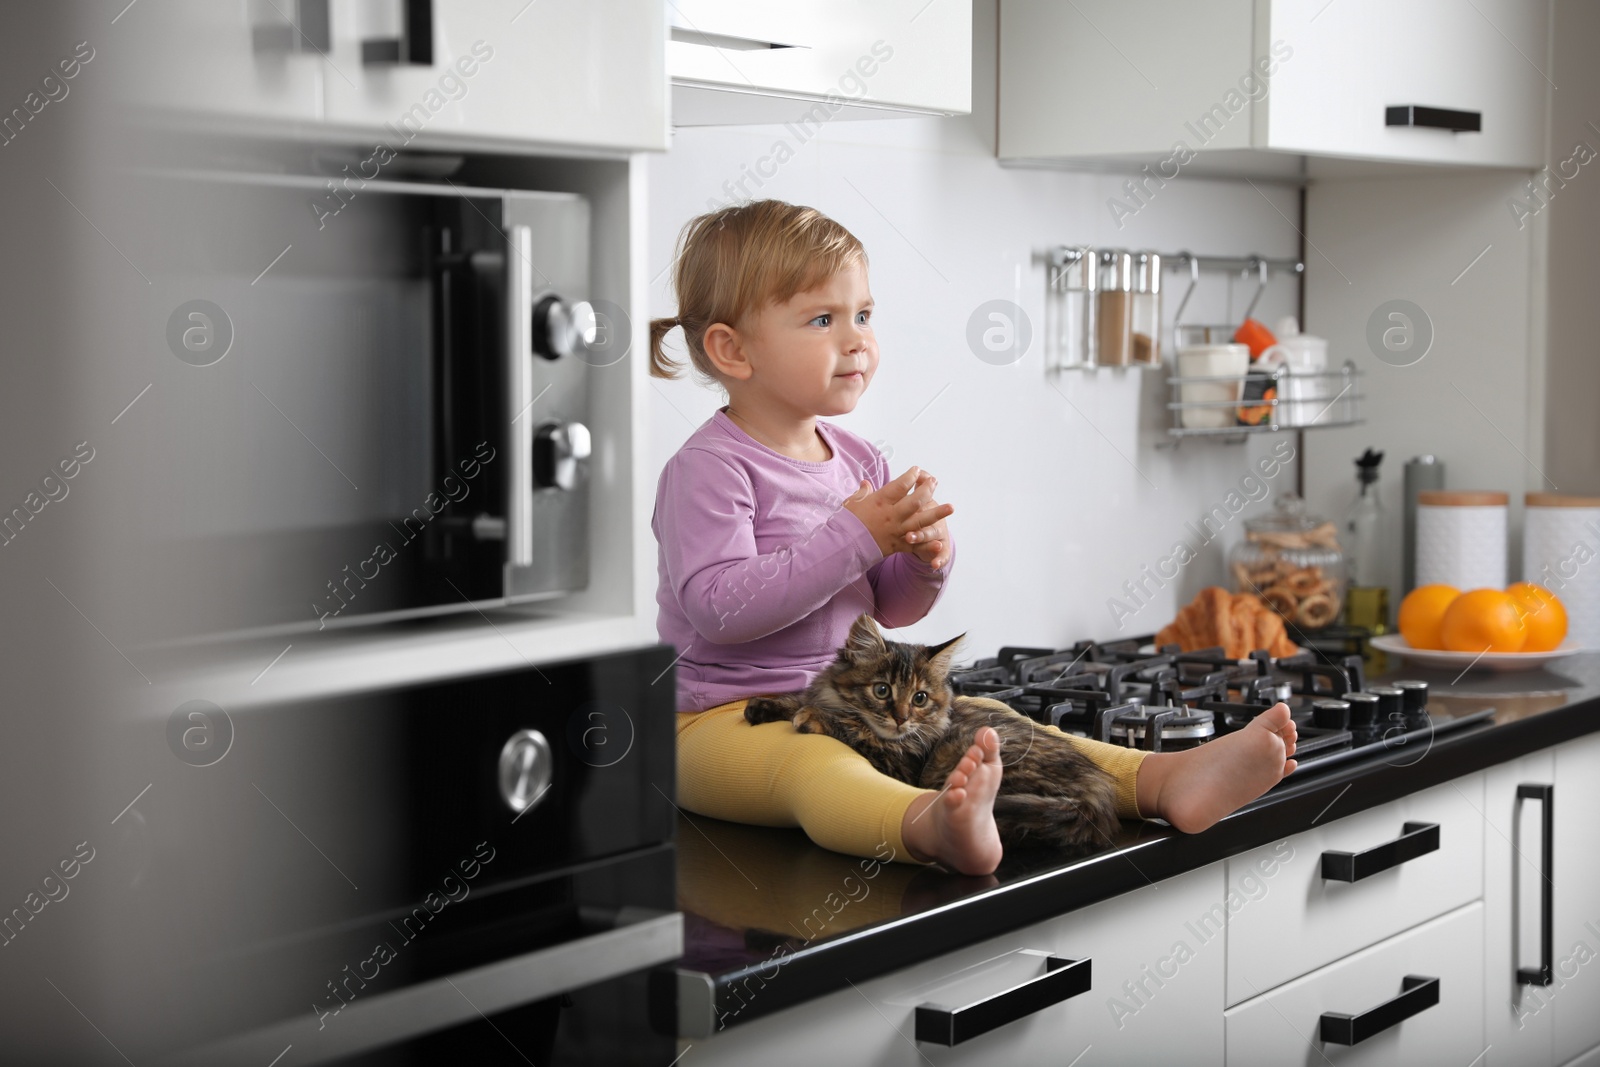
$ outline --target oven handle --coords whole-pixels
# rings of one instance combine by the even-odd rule
[[[611,930],[381,994],[354,998],[334,1016],[319,1020],[308,999],[306,1011],[294,1018],[185,1052],[167,1061],[173,1067],[239,1063],[259,1067],[282,1053],[286,1045],[294,1044],[297,1065],[341,1059],[387,1044],[655,966],[682,956],[684,942],[682,913],[647,912],[650,917]],[[624,909],[635,914],[643,909]]]
[[[506,286],[504,340],[505,379],[507,385],[510,450],[506,498],[506,563],[515,567],[527,567],[533,564],[532,524],[532,492],[533,406],[532,321],[534,284],[531,277],[532,251],[532,228],[527,225],[510,226],[505,272]]]

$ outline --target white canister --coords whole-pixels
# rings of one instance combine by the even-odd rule
[[[1290,316],[1279,320],[1275,328],[1278,342],[1263,353],[1263,360],[1273,353],[1280,356],[1289,373],[1279,382],[1278,422],[1285,426],[1308,426],[1323,413],[1338,392],[1331,383],[1336,379],[1325,374],[1328,362],[1328,343],[1326,339],[1300,332],[1296,318]]]
[[[1237,426],[1238,406],[1250,361],[1249,349],[1244,343],[1190,345],[1179,349],[1177,355],[1179,378],[1215,378],[1224,380],[1185,382],[1180,387],[1180,402],[1217,404],[1213,406],[1180,408],[1181,424],[1184,428],[1219,429]]]
[[[1568,615],[1568,642],[1588,648],[1600,648],[1600,498],[1533,492],[1527,493],[1523,543],[1523,580],[1543,586],[1559,597]]]
[[[1488,491],[1436,491],[1418,492],[1415,571],[1417,585],[1446,584],[1464,591],[1480,588],[1503,589],[1507,583],[1507,531],[1508,493]]]

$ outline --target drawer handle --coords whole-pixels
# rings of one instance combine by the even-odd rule
[[[1440,828],[1438,823],[1406,822],[1399,838],[1360,852],[1325,851],[1322,855],[1322,879],[1334,881],[1356,882],[1408,861],[1438,850],[1440,846]]]
[[[1482,112],[1447,109],[1417,105],[1387,106],[1385,124],[1389,127],[1408,127],[1446,130],[1454,133],[1467,132],[1481,132]]]
[[[951,1047],[1086,992],[1091,988],[1091,958],[1071,959],[1045,954],[1046,972],[992,996],[955,1008],[932,1004],[918,1005],[915,1014],[915,1040]]]
[[[1517,798],[1539,800],[1542,807],[1541,899],[1541,948],[1539,968],[1518,968],[1517,979],[1520,984],[1547,986],[1552,985],[1553,943],[1553,784],[1518,784]]]
[[[1403,978],[1402,991],[1398,996],[1368,1011],[1355,1015],[1332,1012],[1323,1013],[1320,1020],[1320,1036],[1323,1043],[1353,1046],[1440,1003],[1440,978],[1409,975]]]
[[[432,0],[400,0],[402,30],[399,38],[374,38],[361,40],[362,65],[393,65],[406,64],[431,66],[433,62],[433,23]]]

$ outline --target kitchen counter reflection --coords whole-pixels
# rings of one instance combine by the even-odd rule
[[[728,1024],[844,986],[844,975],[856,980],[1104,899],[1303,829],[1351,780],[1362,779],[1366,807],[1600,728],[1600,654],[1582,654],[1545,669],[1515,673],[1445,673],[1393,663],[1368,684],[1413,677],[1430,682],[1430,713],[1457,719],[1493,707],[1492,720],[1442,737],[1417,757],[1378,756],[1319,773],[1293,775],[1273,791],[1203,834],[1182,835],[1158,821],[1125,823],[1117,840],[1092,856],[1066,858],[1054,853],[1010,853],[990,877],[960,876],[935,867],[857,858],[816,847],[798,830],[746,826],[679,812],[679,903],[686,920],[686,949],[677,971],[711,990],[712,1006]],[[717,995],[741,978],[778,962],[786,968],[782,997],[767,996],[733,1016]]]

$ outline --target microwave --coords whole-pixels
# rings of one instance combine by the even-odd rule
[[[551,600],[585,590],[590,580],[590,463],[606,431],[592,417],[591,377],[625,341],[591,288],[590,202],[576,193],[478,187],[449,177],[460,156],[401,158],[370,179],[376,160],[338,166],[324,155],[321,174],[179,173],[162,175],[146,193],[183,228],[166,264],[156,263],[167,342],[180,362],[166,400],[197,424],[195,455],[180,447],[155,479],[182,508],[154,511],[161,532],[147,556],[151,596],[173,591],[183,632],[162,637],[305,630]],[[199,586],[208,595],[177,597]]]

